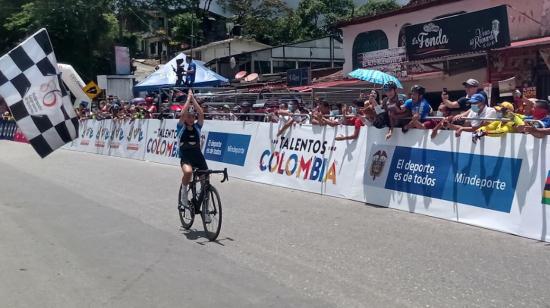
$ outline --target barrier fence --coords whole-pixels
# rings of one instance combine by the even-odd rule
[[[428,130],[412,130],[405,134],[397,130],[390,140],[385,139],[386,130],[379,130],[373,127],[363,127],[357,141],[334,141],[338,134],[350,135],[355,127],[345,126],[332,127],[303,125],[289,128],[283,136],[276,137],[283,124],[275,123],[224,121],[206,121],[201,134],[201,147],[210,168],[228,168],[232,176],[247,180],[359,201],[479,226],[545,241],[550,241],[550,154],[546,151],[548,138],[539,139],[523,134],[511,134],[498,138],[485,138],[474,145],[469,138],[455,138],[452,131],[441,131],[438,136],[432,139]],[[142,160],[179,166],[176,130],[177,119],[124,121],[110,120],[97,121],[89,120],[80,122],[79,138],[64,147],[70,150]]]

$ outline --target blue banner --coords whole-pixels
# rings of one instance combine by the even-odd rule
[[[244,166],[246,159],[251,137],[250,135],[233,134],[229,133],[213,132],[209,132],[204,152],[205,159],[213,161],[221,162],[240,166]]]
[[[13,140],[16,132],[17,126],[16,122],[14,121],[10,121],[0,120],[0,140]]]
[[[522,159],[481,155],[402,147],[395,147],[385,184],[386,189],[394,190],[456,202],[506,213],[510,212],[522,163]]]

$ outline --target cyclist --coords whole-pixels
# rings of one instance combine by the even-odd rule
[[[177,133],[179,144],[180,164],[183,172],[182,181],[182,196],[180,196],[182,203],[179,208],[182,212],[184,207],[188,206],[187,190],[193,174],[193,167],[202,170],[207,170],[208,166],[201,151],[200,136],[204,121],[204,113],[194,97],[191,88],[188,92],[187,100],[183,107],[177,128]]]

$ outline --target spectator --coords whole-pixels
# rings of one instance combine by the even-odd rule
[[[369,93],[368,98],[368,99],[364,104],[364,111],[366,119],[370,122],[373,123],[378,115],[384,113],[384,109],[381,104],[380,99],[379,93],[375,90],[373,90]]]
[[[253,121],[253,116],[248,114],[252,113],[251,112],[251,110],[252,104],[248,102],[244,102],[241,105],[241,107],[240,111],[241,115],[239,115],[239,120],[242,121]]]
[[[175,85],[177,87],[181,87],[183,84],[184,86],[184,80],[183,78],[185,74],[185,70],[183,64],[183,59],[176,59],[176,67],[172,67],[173,70],[177,77],[177,79]]]
[[[281,103],[277,112],[277,116],[286,123],[282,126],[277,135],[278,136],[282,135],[288,128],[297,123],[302,123],[302,118],[301,113],[297,102],[292,100],[289,104],[285,103]],[[286,109],[285,111],[285,107],[287,107]]]
[[[437,135],[439,130],[454,130],[458,128],[460,128],[452,123],[452,121],[449,121],[448,118],[452,118],[450,111],[450,109],[444,104],[440,104],[440,105],[436,114],[437,117],[442,117],[442,119],[434,120],[435,119],[430,120],[432,121],[434,126],[432,130],[431,137],[431,138],[435,138]]]
[[[144,108],[145,114],[145,118],[149,119],[156,118],[157,108],[154,103],[154,98],[149,96],[145,98],[145,104]]]
[[[403,132],[407,132],[411,128],[424,129],[426,128],[423,123],[425,122],[431,111],[431,107],[427,100],[424,98],[425,92],[425,88],[419,85],[414,85],[411,89],[411,98],[404,102],[403,109],[407,110],[412,114],[412,118],[409,123],[403,126],[402,129]]]
[[[524,98],[523,94],[522,93],[519,89],[515,89],[513,93],[513,104],[515,111],[516,112],[522,114],[530,113],[533,107],[533,102],[532,102],[528,99]]]
[[[524,132],[532,135],[538,138],[542,138],[545,136],[550,135],[550,105],[548,101],[542,100],[535,100],[534,107],[532,112],[532,116],[527,117],[526,119],[529,120],[524,128]]]
[[[388,127],[388,131],[386,135],[386,139],[391,139],[393,132],[393,128],[400,125],[400,122],[402,118],[407,116],[407,110],[402,110],[401,107],[402,103],[400,102],[399,97],[397,91],[397,86],[395,82],[389,81],[383,85],[385,97],[382,103],[382,107],[384,112],[377,114],[375,120],[373,124],[375,127],[380,129],[384,127]]]
[[[480,84],[476,79],[469,79],[462,83],[466,92],[466,96],[460,98],[456,101],[451,102],[447,92],[442,93],[442,102],[449,110],[451,114],[455,115],[459,113],[462,113],[470,109],[470,105],[469,99],[477,93],[484,92],[479,88]],[[487,98],[485,95],[485,101]]]
[[[185,74],[186,74],[186,78],[185,83],[187,87],[192,88],[194,84],[195,80],[196,70],[196,64],[194,63],[191,55],[187,55],[186,57],[188,65]]]
[[[364,105],[362,101],[355,101],[353,106],[349,108],[350,115],[346,115],[346,119],[343,124],[349,126],[354,126],[354,134],[346,136],[339,134],[335,139],[336,141],[353,140],[357,139],[360,133],[361,128],[364,124],[362,114],[363,114],[362,109]]]
[[[453,117],[452,121],[455,123],[459,122],[465,118],[475,118],[471,120],[468,120],[462,125],[458,127],[455,133],[456,136],[459,137],[463,131],[472,132],[476,131],[479,128],[488,122],[480,119],[487,118],[496,118],[496,111],[494,108],[486,106],[486,99],[484,95],[480,93],[476,93],[468,100],[471,106],[470,110],[460,114]]]
[[[498,137],[510,132],[514,132],[517,127],[523,127],[524,125],[523,117],[514,113],[514,104],[507,102],[503,102],[498,106],[494,108],[498,112],[497,117],[511,119],[511,121],[494,121],[486,125],[481,127],[473,134],[472,138],[472,142],[476,143],[480,139],[485,136]]]
[[[332,121],[329,117],[331,114],[331,108],[328,102],[324,101],[320,101],[316,111],[313,112],[311,123],[315,125],[324,125],[335,126],[339,124],[337,121]]]

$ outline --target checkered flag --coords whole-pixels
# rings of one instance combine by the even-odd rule
[[[59,148],[77,138],[78,130],[78,119],[73,108],[70,93],[63,83],[51,42],[46,29],[42,29],[5,55],[0,58],[0,94],[5,100],[22,132],[39,155],[43,158]]]

